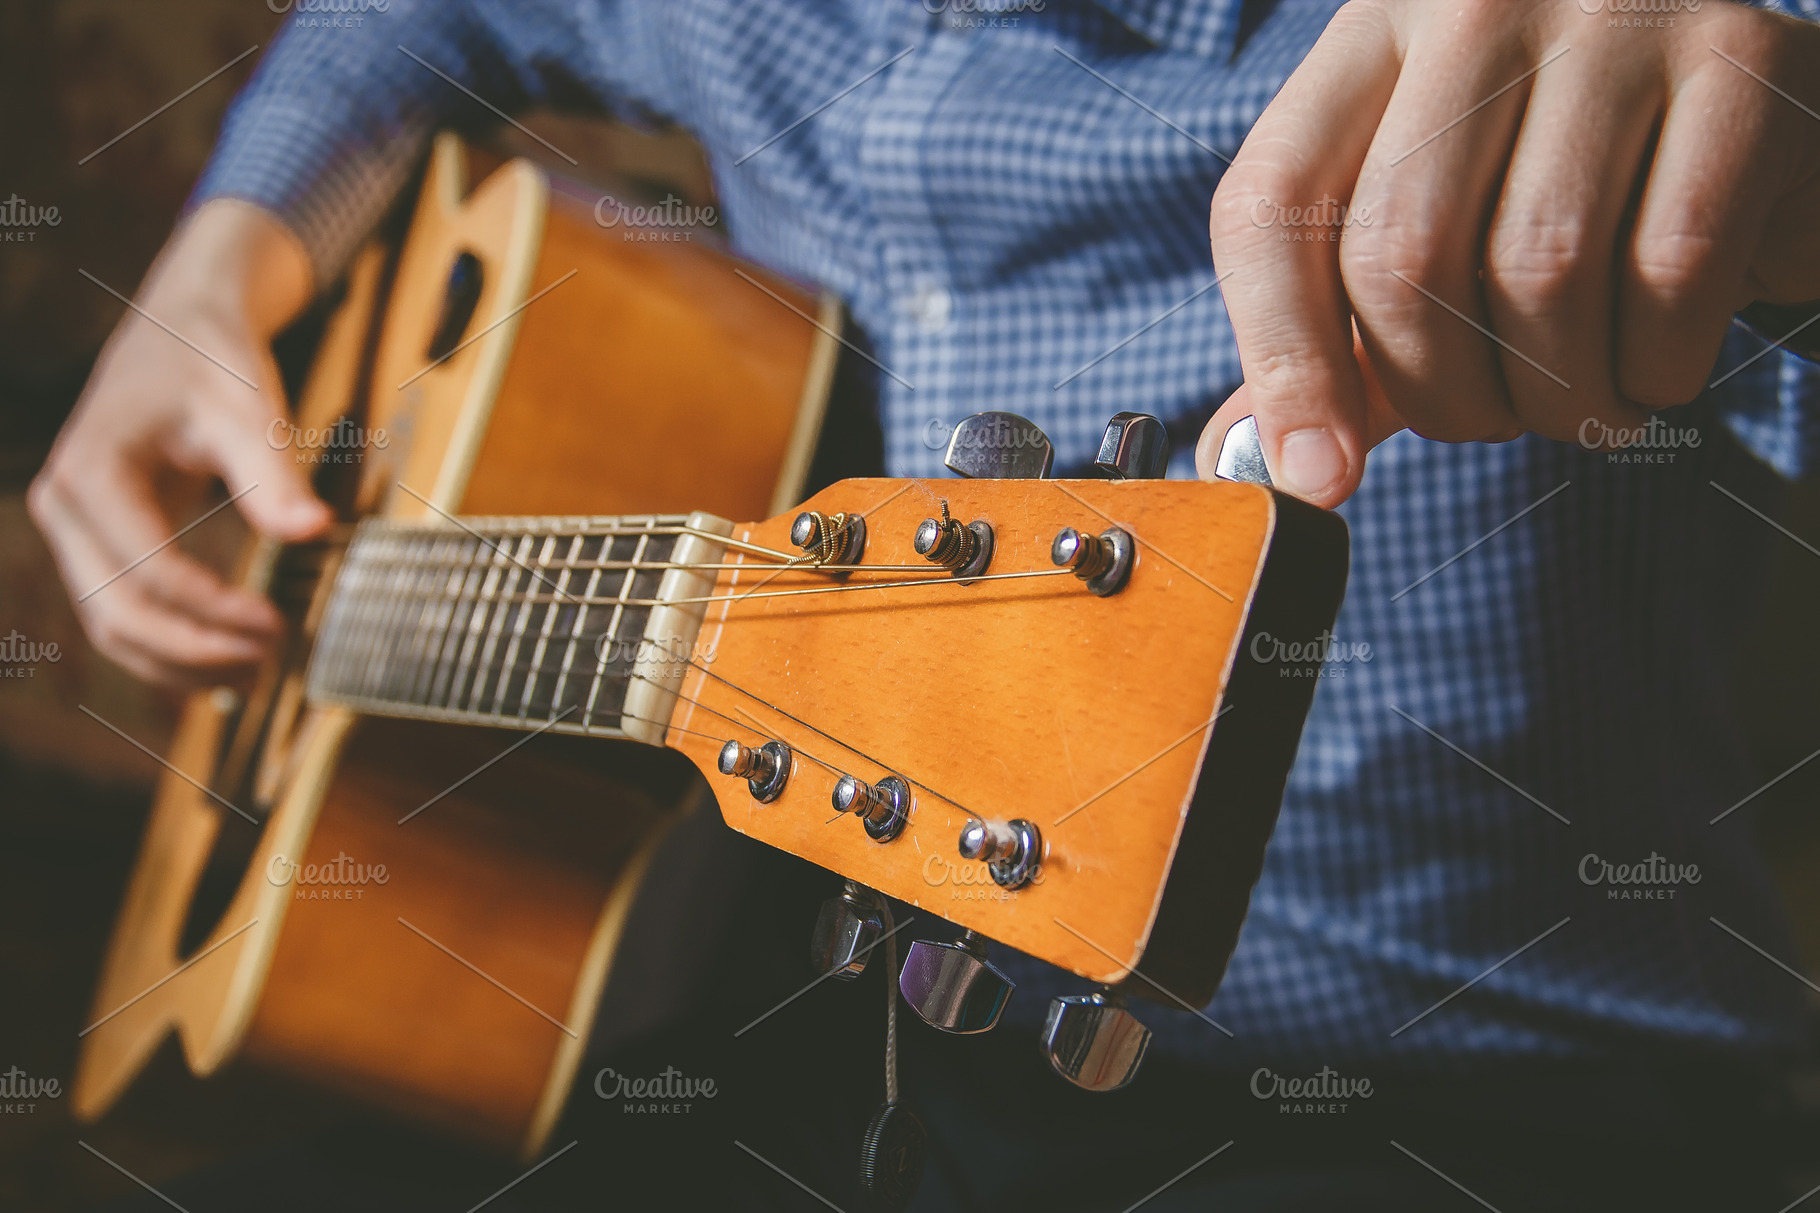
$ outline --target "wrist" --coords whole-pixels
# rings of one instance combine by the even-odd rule
[[[302,243],[280,219],[260,206],[236,199],[218,198],[205,203],[182,222],[160,255],[143,291],[149,304],[203,311],[245,326],[262,339],[270,339],[307,305],[314,291],[311,263]]]

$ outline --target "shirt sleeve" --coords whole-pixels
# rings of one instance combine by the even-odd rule
[[[538,104],[583,111],[616,108],[598,58],[609,4],[541,3],[490,4],[479,0],[366,0],[327,15],[286,3],[286,25],[228,111],[215,151],[190,198],[190,208],[221,196],[246,200],[272,211],[296,233],[309,252],[318,284],[332,282],[404,184],[432,133],[438,129],[477,130]]]
[[[1717,406],[1724,424],[1757,457],[1783,476],[1793,479],[1814,475],[1820,468],[1820,367],[1783,349],[1771,349],[1770,342],[1735,324],[1726,339],[1704,395]],[[1820,22],[1820,0],[1753,0],[1753,6],[1812,22]]]

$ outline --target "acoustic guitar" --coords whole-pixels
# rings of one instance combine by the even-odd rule
[[[847,877],[814,937],[817,965],[849,975],[891,934],[884,897],[931,908],[967,931],[959,942],[914,941],[901,976],[904,998],[932,1025],[965,1033],[993,1026],[1012,990],[985,953],[992,938],[1100,984],[1101,992],[1052,1005],[1043,1040],[1058,1073],[1091,1090],[1122,1086],[1140,1062],[1147,1034],[1121,1006],[1126,994],[1194,1008],[1213,996],[1242,923],[1315,683],[1240,656],[1256,634],[1308,645],[1333,624],[1346,579],[1345,523],[1270,488],[1251,429],[1223,455],[1224,482],[1161,481],[1162,425],[1135,413],[1113,418],[1099,462],[1108,479],[1051,480],[1048,441],[1021,417],[984,413],[955,429],[947,462],[967,480],[842,480],[794,508],[742,523],[720,510],[488,509],[502,498],[545,503],[547,487],[480,493],[493,436],[431,444],[445,459],[478,449],[456,492],[417,492],[442,462],[395,466],[363,483],[368,516],[315,579],[261,744],[272,804],[229,902],[185,948],[182,924],[210,843],[228,816],[206,791],[167,781],[111,956],[73,1095],[80,1112],[97,1115],[172,1027],[201,1074],[240,1049],[530,1156],[537,1153],[567,1093],[631,897],[666,815],[648,796],[585,777],[636,765],[638,752],[676,751],[704,774],[728,826]],[[576,743],[602,759],[541,769],[533,787],[488,779],[501,728]],[[192,704],[171,763],[181,771],[220,759],[247,708],[204,697]],[[958,902],[937,894],[935,865],[976,865],[1005,896]]]
[[[715,249],[711,233],[659,244],[630,241],[595,222],[595,195],[520,160],[505,164],[469,193],[464,147],[449,135],[436,140],[403,239],[361,252],[321,339],[291,426],[272,427],[346,521],[328,541],[291,548],[251,543],[237,576],[282,607],[290,635],[249,693],[198,693],[185,706],[84,1031],[71,1103],[83,1119],[103,1115],[171,1032],[198,1076],[241,1056],[510,1151],[536,1152],[571,1087],[644,865],[698,783],[681,760],[668,764],[547,737],[475,772],[508,746],[497,733],[376,720],[305,700],[304,673],[351,524],[362,515],[435,524],[451,512],[603,513],[700,507],[738,517],[778,511],[801,496],[829,395],[842,319],[838,303]],[[578,672],[595,669],[595,649],[554,647]],[[470,972],[478,969],[543,1011],[540,1018]]]

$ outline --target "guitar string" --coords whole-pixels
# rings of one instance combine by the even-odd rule
[[[885,771],[895,773],[901,769],[879,759],[798,717],[778,706],[716,674],[691,659],[686,662],[703,674],[821,736]],[[946,802],[970,816],[983,819],[982,815],[975,812],[960,802],[940,792],[914,777],[902,775],[904,779],[939,800]],[[697,700],[691,700],[706,710],[715,711]]]

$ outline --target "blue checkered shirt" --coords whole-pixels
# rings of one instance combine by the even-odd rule
[[[1247,924],[1209,1018],[1146,1007],[1160,1049],[1238,1065],[1257,1057],[1327,1063],[1532,1055],[1580,1056],[1690,1047],[1761,1058],[1785,1054],[1802,1039],[1802,986],[1764,957],[1794,958],[1746,808],[1708,823],[1764,783],[1740,735],[1729,675],[1782,538],[1767,520],[1820,441],[1812,370],[1772,352],[1668,418],[1702,439],[1667,463],[1627,463],[1532,436],[1503,445],[1441,445],[1404,433],[1379,448],[1351,502],[1352,580],[1335,632],[1344,660],[1327,661]],[[879,382],[891,474],[938,477],[947,424],[978,409],[1007,409],[1037,420],[1055,440],[1060,469],[1083,467],[1109,415],[1134,408],[1166,419],[1185,475],[1198,428],[1240,380],[1239,359],[1207,250],[1208,203],[1227,159],[1334,13],[1333,0],[982,0],[684,0],[393,1],[351,16],[298,11],[235,106],[196,197],[239,196],[273,209],[299,233],[327,282],[401,186],[432,129],[490,118],[440,72],[506,112],[542,105],[680,122],[705,144],[735,244],[748,256],[841,294],[888,372]],[[1654,854],[1701,877],[1642,900],[1603,880],[1603,863],[1634,865]],[[1023,1016],[1040,1016],[1046,993],[1081,982],[1013,956]],[[1719,362],[1726,371],[1763,349],[1738,330]]]

